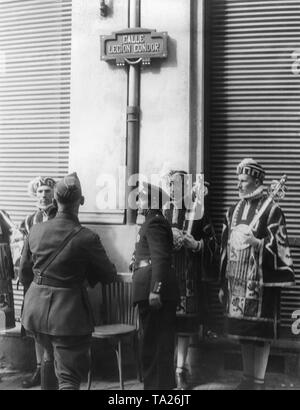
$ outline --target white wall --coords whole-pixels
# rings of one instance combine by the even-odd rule
[[[97,179],[99,175],[108,173],[118,178],[118,166],[125,166],[127,85],[127,74],[125,69],[121,69],[100,60],[100,35],[109,35],[113,31],[128,27],[128,5],[126,0],[115,0],[110,2],[112,7],[109,16],[105,18],[100,17],[100,0],[74,0],[72,18],[72,49],[71,72],[71,126],[69,171],[77,171],[82,183],[86,201],[81,219],[88,222],[102,222],[101,215],[94,214],[100,211],[95,200],[100,189],[97,185]],[[116,221],[122,222],[121,216]],[[106,219],[110,220],[107,214]]]
[[[70,171],[77,171],[81,179],[86,200],[86,204],[80,217],[81,221],[92,223],[91,227],[99,233],[110,256],[117,266],[119,271],[126,271],[132,252],[138,227],[122,226],[123,213],[100,213],[96,205],[96,198],[100,188],[96,186],[98,176],[104,173],[110,173],[117,177],[118,167],[125,164],[126,141],[127,73],[126,68],[118,68],[100,60],[100,37],[128,27],[128,0],[105,0],[111,9],[107,18],[100,17],[100,0],[73,0],[72,31],[71,121],[70,162]],[[147,175],[160,172],[165,165],[174,168],[189,169],[190,151],[190,123],[191,119],[190,100],[190,47],[190,0],[141,0],[141,27],[169,32],[168,48],[169,54],[168,59],[153,62],[150,67],[143,67],[141,71],[141,121],[140,144],[140,171]],[[201,88],[194,90],[197,95],[201,93]],[[114,227],[109,223],[119,223]],[[103,222],[108,225],[96,225]]]
[[[100,189],[97,185],[97,178],[102,174],[109,173],[118,180],[118,166],[125,166],[126,152],[126,135],[127,73],[126,69],[100,61],[100,35],[108,35],[115,31],[128,27],[128,0],[107,0],[110,10],[108,17],[100,17],[99,0],[73,0],[72,57],[70,171],[76,170],[81,178],[87,203],[83,209],[82,220],[89,222],[123,223],[123,213],[119,211],[105,212],[101,214],[96,202]],[[141,67],[141,94],[140,98],[141,112],[140,145],[140,172],[148,176],[154,173],[160,173],[163,168],[180,168],[188,171],[191,167],[191,151],[199,153],[199,144],[195,143],[191,146],[190,137],[195,141],[199,138],[201,129],[191,132],[191,120],[201,125],[202,115],[197,118],[198,107],[192,113],[190,105],[191,92],[202,94],[198,84],[190,86],[191,77],[191,1],[183,0],[141,0],[141,27],[168,32],[168,59],[153,61],[150,67]],[[196,169],[198,164],[192,164],[192,169]]]
[[[190,60],[190,1],[184,0],[142,0],[141,19],[141,26],[145,28],[154,29],[158,31],[167,31],[169,36],[168,45],[169,56],[167,60],[163,60],[159,63],[155,62],[150,68],[143,68],[141,76],[141,104],[142,116],[140,142],[140,171],[146,175],[157,172],[159,173],[164,164],[168,164],[172,167],[189,170],[189,90]]]

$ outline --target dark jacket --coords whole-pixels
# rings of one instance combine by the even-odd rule
[[[44,210],[38,209],[33,213],[29,215],[21,222],[20,226],[20,230],[24,236],[24,244],[25,246],[25,241],[28,236],[31,229],[33,225],[45,222],[52,219],[56,216],[57,212],[57,206],[52,205]],[[21,261],[22,253],[15,263],[15,268],[17,272],[19,278],[19,266]],[[24,285],[24,296],[31,282],[28,279],[25,287]],[[30,267],[27,273],[31,274],[31,281],[33,280],[33,273],[31,267]],[[24,246],[22,252],[24,252]]]
[[[150,210],[147,215],[143,224],[140,229],[135,247],[135,267],[133,277],[133,299],[134,303],[148,300],[150,292],[157,291],[160,293],[163,301],[178,301],[178,292],[175,274],[172,264],[172,256],[173,238],[170,225],[159,210]],[[144,267],[139,268],[140,261],[149,261],[149,265]]]
[[[14,299],[13,296],[12,280],[14,277],[14,272],[10,246],[10,236],[11,232],[10,219],[9,215],[4,211],[0,209],[0,311],[1,317],[5,318],[4,323],[4,327],[6,329],[15,327]]]
[[[22,319],[22,323],[26,330],[58,336],[88,335],[93,331],[93,319],[85,285],[86,280],[90,286],[95,286],[97,282],[108,283],[112,282],[116,274],[115,266],[109,260],[98,236],[87,228],[83,229],[73,238],[58,255],[42,275],[54,283],[54,286],[32,283],[25,297]],[[58,213],[54,219],[41,224],[32,225],[22,256],[19,275],[21,283],[26,287],[31,283],[33,276],[38,274],[45,262],[74,228],[80,225],[78,218],[66,213]]]
[[[10,221],[10,216],[4,210],[0,210],[0,243],[4,243],[9,244],[10,242],[11,229],[7,222],[9,219]]]

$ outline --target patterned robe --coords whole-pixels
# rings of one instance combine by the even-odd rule
[[[179,287],[180,297],[180,303],[177,309],[177,313],[178,333],[184,333],[188,334],[197,332],[200,323],[204,323],[207,319],[208,313],[208,297],[205,283],[216,280],[216,270],[214,264],[217,245],[215,233],[212,225],[208,217],[204,215],[203,219],[194,221],[193,228],[191,233],[195,240],[202,241],[203,245],[198,253],[183,247],[181,249],[173,251],[173,262]],[[172,207],[164,211],[165,216],[170,223],[172,227],[184,231],[187,227],[186,211],[182,209],[177,210]]]
[[[14,272],[11,251],[9,242],[11,233],[10,227],[7,222],[10,219],[7,213],[3,211],[0,211],[0,330],[16,327],[15,326],[14,300],[13,295],[12,280],[14,277]]]
[[[251,199],[241,200],[228,211],[223,229],[221,245],[221,283],[226,296],[226,331],[229,336],[249,340],[269,341],[278,337],[278,333],[280,298],[280,288],[294,285],[294,274],[288,241],[285,220],[283,212],[275,202],[271,203],[253,228],[254,236],[261,240],[257,248],[249,247],[245,249],[235,249],[233,229],[240,224],[249,225],[267,198],[263,193]]]

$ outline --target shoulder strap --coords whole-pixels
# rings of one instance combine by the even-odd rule
[[[49,257],[41,268],[39,274],[40,277],[44,272],[59,254],[65,247],[83,228],[82,226],[77,226],[72,230],[62,242],[59,246]]]

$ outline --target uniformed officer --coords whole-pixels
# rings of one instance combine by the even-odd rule
[[[163,190],[150,184],[144,184],[138,196],[138,205],[141,212],[145,217],[145,221],[140,229],[135,247],[133,269],[133,302],[138,304],[143,333],[142,350],[142,358],[144,382],[144,390],[163,390],[175,388],[174,361],[175,328],[176,316],[176,307],[178,299],[178,293],[175,274],[172,268],[172,256],[173,238],[170,225],[164,217],[161,210],[163,205],[169,198]]]
[[[55,371],[61,390],[79,390],[82,379],[87,375],[89,367],[89,353],[94,325],[86,288],[86,280],[92,288],[97,282],[108,283],[112,282],[116,274],[115,266],[110,262],[98,236],[90,230],[81,226],[78,217],[79,208],[84,202],[78,177],[75,173],[65,177],[56,184],[55,191],[55,196],[58,206],[58,212],[55,218],[44,223],[34,225],[31,230],[22,255],[20,270],[20,279],[26,287],[33,270],[34,278],[25,296],[22,323],[27,331],[32,332],[45,349],[53,348],[55,363]],[[42,362],[42,381],[45,389],[53,388],[50,363]]]
[[[36,211],[26,216],[20,225],[21,232],[27,237],[33,225],[44,222],[55,217],[57,212],[57,208],[53,201],[54,197],[54,192],[55,180],[50,177],[42,177],[38,176],[29,182],[28,188],[28,192],[30,196],[36,199]],[[43,347],[35,340],[36,366],[35,371],[28,377],[22,381],[22,388],[29,388],[40,385],[41,381],[41,364],[45,353]],[[49,360],[53,359],[53,355],[52,355],[46,359]],[[24,288],[24,295],[28,289]],[[18,265],[17,261],[14,266]],[[21,333],[25,333],[23,329]],[[32,274],[32,281],[33,279],[33,272]],[[28,280],[28,287],[30,284]]]

